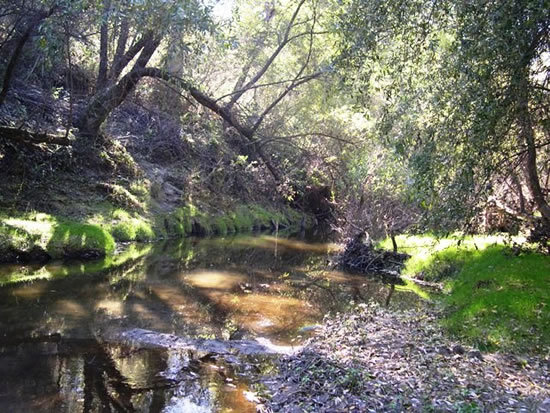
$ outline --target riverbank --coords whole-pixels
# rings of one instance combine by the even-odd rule
[[[439,324],[442,316],[442,311],[431,304],[419,309],[402,311],[371,304],[361,304],[349,313],[328,317],[316,336],[310,339],[300,353],[280,359],[279,375],[264,381],[265,386],[260,393],[267,397],[264,406],[267,411],[284,412],[344,412],[357,411],[366,412],[441,411],[445,412],[518,411],[548,411],[550,407],[550,350],[539,356],[520,356],[509,353],[483,353],[459,340],[450,338]]]
[[[444,293],[430,297],[442,304],[443,312],[441,322],[451,334],[483,350],[494,351],[499,350],[540,353],[550,341],[550,270],[550,256],[541,254],[519,237],[512,238],[502,235],[479,235],[464,237],[459,235],[440,238],[428,234],[412,236],[408,235],[396,237],[400,250],[411,255],[402,272],[406,277],[440,285]],[[385,240],[380,247],[391,248],[391,240]]]
[[[313,222],[312,218],[288,207],[282,207],[278,210],[264,208],[259,205],[241,205],[222,214],[216,214],[202,210],[193,205],[186,205],[169,213],[144,215],[119,208],[108,210],[99,210],[82,218],[78,221],[57,215],[34,212],[30,213],[0,214],[0,262],[8,263],[23,262],[44,262],[54,259],[89,259],[105,257],[113,253],[118,242],[146,242],[175,237],[184,237],[192,235],[223,235],[234,233],[268,230],[280,230],[299,231],[301,227],[311,226]]]

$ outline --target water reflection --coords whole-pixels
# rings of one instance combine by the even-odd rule
[[[350,302],[372,298],[402,305],[415,302],[414,296],[379,282],[333,270],[328,267],[328,254],[336,250],[334,245],[264,236],[196,240],[190,239],[164,243],[144,248],[133,246],[117,257],[93,263],[65,265],[55,264],[38,268],[0,268],[0,331],[0,411],[111,412],[255,411],[255,406],[245,398],[249,383],[264,361],[243,363],[216,357],[199,361],[190,359],[188,354],[162,349],[148,350],[107,342],[102,332],[114,329],[140,328],[183,336],[225,339],[254,339],[273,345],[290,345],[299,343],[312,329],[302,327],[317,324],[327,312],[343,310]]]

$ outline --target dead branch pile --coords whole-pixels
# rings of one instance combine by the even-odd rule
[[[382,249],[376,249],[369,240],[366,240],[366,234],[362,232],[350,239],[346,245],[344,251],[339,258],[339,263],[343,268],[363,273],[380,273],[397,275],[404,265],[404,261],[409,258],[409,254],[395,252]]]

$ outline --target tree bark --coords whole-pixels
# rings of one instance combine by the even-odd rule
[[[129,24],[128,17],[124,16],[122,19],[120,27],[120,31],[117,43],[117,47],[113,59],[112,68],[116,68],[120,67],[123,58],[125,53],[128,40],[129,32]],[[118,78],[119,74],[117,74],[111,70],[108,77],[108,81],[112,83]],[[116,75],[116,79],[112,77]]]
[[[42,143],[66,146],[71,145],[72,141],[64,136],[51,135],[46,133],[32,132],[26,130],[4,126],[0,126],[0,137],[6,139],[22,143],[31,144],[37,144]]]
[[[154,36],[153,32],[150,31],[146,33],[132,46],[119,58],[114,60],[109,74],[109,78],[114,82],[116,81],[124,69],[131,61],[145,46],[147,44],[153,40]]]
[[[102,20],[100,28],[100,57],[98,75],[96,85],[96,91],[102,90],[106,85],[107,81],[108,67],[108,54],[109,32],[108,28],[110,8],[111,6],[111,0],[103,0],[103,9]]]
[[[520,130],[520,138],[522,142],[527,148],[527,154],[524,167],[526,177],[529,189],[538,210],[546,222],[550,224],[550,207],[541,188],[537,167],[537,155],[535,137],[529,106],[528,85],[527,70],[524,70],[520,78],[518,86],[518,100],[517,117]]]
[[[145,44],[134,66],[130,72],[121,78],[119,82],[114,85],[95,95],[86,109],[77,122],[77,125],[84,136],[93,136],[97,135],[101,126],[114,109],[120,105],[133,90],[141,78],[148,75],[145,67],[148,62],[160,44],[160,40],[152,39]]]

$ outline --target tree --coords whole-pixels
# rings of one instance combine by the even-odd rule
[[[99,65],[96,86],[96,92],[85,109],[78,118],[77,123],[81,133],[86,136],[96,136],[100,128],[112,111],[122,103],[144,76],[153,76],[166,77],[161,72],[159,67],[148,67],[152,57],[166,39],[182,43],[185,34],[208,30],[210,24],[209,8],[203,5],[200,0],[195,1],[191,0],[155,1],[144,3],[138,3],[122,1],[104,0],[99,16],[100,36]],[[132,61],[134,62],[131,68],[121,77],[124,71]],[[109,50],[109,43],[116,43],[116,49]],[[109,38],[116,38],[116,42],[109,42]]]
[[[413,168],[416,192],[426,211],[437,220],[440,227],[450,228],[469,218],[481,200],[491,193],[495,176],[507,176],[520,165],[532,199],[542,217],[550,223],[550,210],[545,190],[541,184],[538,156],[543,154],[548,134],[549,63],[544,56],[548,53],[550,20],[547,3],[532,0],[471,2],[410,0],[406,1],[372,1],[350,0],[343,3],[339,20],[342,36],[341,55],[343,71],[350,83],[363,91],[358,93],[367,104],[376,96],[382,97],[377,132],[379,139],[405,155]],[[354,66],[354,71],[346,70],[345,65]]]
[[[31,38],[33,34],[37,32],[43,21],[62,9],[63,5],[52,1],[51,5],[31,2],[30,4],[14,2],[8,5],[2,4],[1,8],[3,12],[1,16],[5,21],[3,26],[7,26],[8,30],[2,40],[2,49],[10,49],[6,64],[4,70],[2,85],[0,92],[0,107],[3,104],[9,91],[16,67],[19,62],[23,52],[23,49]]]

